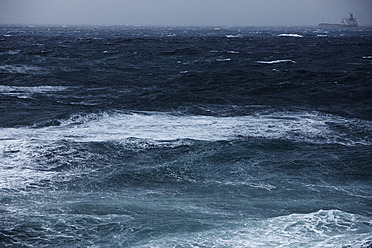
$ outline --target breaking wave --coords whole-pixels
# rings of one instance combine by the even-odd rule
[[[197,141],[209,142],[254,139],[276,139],[319,144],[339,144],[347,146],[362,145],[372,145],[371,135],[372,123],[364,120],[346,119],[342,117],[317,113],[295,112],[268,114],[259,114],[247,116],[225,117],[201,116],[188,116],[157,112],[139,112],[137,113],[126,113],[73,115],[68,119],[56,121],[54,126],[40,124],[32,127],[6,128],[0,128],[0,156],[2,160],[0,170],[0,174],[4,175],[5,180],[0,183],[0,188],[13,188],[26,186],[35,181],[47,181],[54,176],[55,171],[46,172],[41,170],[35,170],[38,154],[43,153],[49,153],[50,147],[55,147],[58,151],[61,142],[112,142],[130,150],[158,148],[172,148],[182,146],[191,146]],[[269,185],[257,185],[253,183],[247,186],[271,189]]]
[[[176,237],[167,236],[161,239],[146,242],[134,247],[163,247],[177,245],[188,247],[319,247],[335,247],[334,244],[343,244],[343,247],[370,247],[372,244],[372,224],[370,219],[366,217],[337,210],[319,210],[319,211],[307,214],[294,214],[276,217],[265,220],[251,220],[244,223],[232,224],[236,228],[226,229],[216,229],[203,232],[198,232]]]
[[[3,139],[9,140],[19,139],[64,140],[87,142],[122,141],[133,138],[154,141],[172,141],[185,139],[207,141],[231,140],[245,138],[256,138],[281,139],[314,143],[331,143],[347,145],[355,145],[360,144],[371,145],[370,133],[372,126],[372,122],[364,120],[349,119],[337,116],[318,113],[298,112],[286,112],[270,114],[259,114],[246,116],[224,117],[202,116],[188,116],[157,112],[140,112],[136,113],[127,113],[74,115],[70,119],[57,121],[60,125],[35,128],[0,128],[0,133]]]

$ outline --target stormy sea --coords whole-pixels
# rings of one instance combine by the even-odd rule
[[[1,25],[0,30],[0,247],[313,247],[372,247],[372,27],[344,28],[291,27],[180,27],[112,26],[30,26]]]

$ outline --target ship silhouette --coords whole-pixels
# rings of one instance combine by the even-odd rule
[[[350,13],[348,18],[343,18],[340,24],[325,23],[323,22],[318,24],[318,26],[327,27],[358,27],[358,23],[356,18],[355,18],[351,12]]]

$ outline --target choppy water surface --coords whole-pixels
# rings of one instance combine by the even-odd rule
[[[372,243],[372,97],[372,30],[367,27],[351,29],[286,28],[184,27],[129,27],[125,26],[87,27],[74,26],[54,27],[0,26],[0,247],[370,247]]]

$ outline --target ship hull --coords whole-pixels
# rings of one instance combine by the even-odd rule
[[[358,25],[347,25],[339,24],[323,23],[319,23],[318,26],[323,27],[332,27],[347,28],[354,27],[358,27]]]

